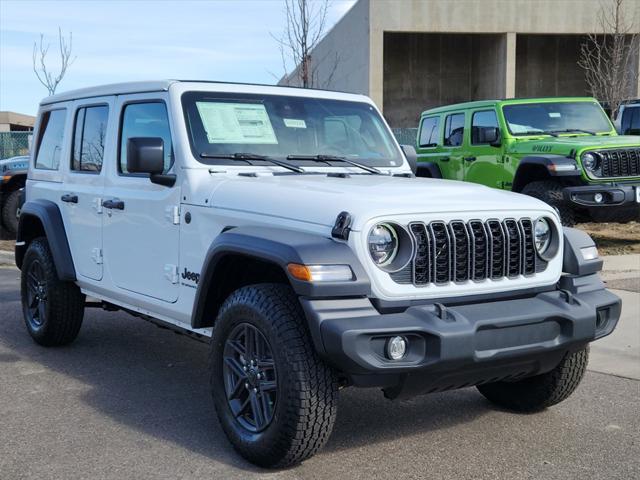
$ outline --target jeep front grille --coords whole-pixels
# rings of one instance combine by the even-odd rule
[[[627,177],[640,176],[640,148],[628,148],[626,149],[617,149],[599,150],[594,152],[600,156],[601,165],[598,171],[592,173],[601,178]]]
[[[429,223],[413,222],[409,224],[409,229],[415,243],[415,252],[412,260],[403,270],[391,274],[392,279],[398,283],[406,284],[410,283],[416,286],[441,285],[453,282],[496,280],[504,277],[515,278],[521,275],[532,275],[545,266],[544,262],[537,260],[534,243],[533,222],[527,218],[481,221],[476,219],[466,222],[456,220],[451,222],[435,221]]]

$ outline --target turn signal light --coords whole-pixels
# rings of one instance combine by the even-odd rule
[[[349,281],[353,280],[353,273],[351,269],[348,265],[307,265],[292,263],[287,265],[287,269],[291,276],[298,280],[310,282],[326,282]]]

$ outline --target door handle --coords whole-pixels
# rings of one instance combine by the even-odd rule
[[[77,204],[78,202],[78,196],[74,194],[65,194],[61,196],[61,200],[64,202]]]
[[[114,199],[112,200],[106,200],[102,202],[103,207],[109,209],[113,209],[124,210],[125,206],[124,202],[120,200]]]
[[[470,162],[472,162],[476,160],[476,157],[475,156],[471,156],[469,157],[465,157],[464,160]]]
[[[443,162],[448,162],[450,161],[450,157],[444,157],[439,160]]]

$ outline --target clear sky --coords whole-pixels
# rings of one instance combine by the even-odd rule
[[[45,35],[45,43],[50,42],[49,63],[58,68],[59,56],[56,50],[58,25],[65,32],[73,31],[73,52],[77,57],[57,91],[121,81],[174,78],[181,79],[201,79],[264,83],[274,83],[283,72],[280,52],[270,33],[279,35],[285,27],[283,0],[83,0],[0,0],[0,109],[35,115],[39,101],[48,93],[38,81],[32,69],[32,53],[34,41],[39,41],[40,32]],[[354,4],[356,0],[331,0],[328,22],[328,29]]]

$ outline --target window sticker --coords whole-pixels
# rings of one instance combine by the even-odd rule
[[[559,118],[561,117],[561,113],[557,112],[549,112],[548,115],[551,118]]]
[[[306,123],[304,119],[295,119],[283,118],[284,123],[286,127],[291,128],[300,128],[305,129],[307,128]]]
[[[258,104],[215,102],[205,101],[207,102],[195,102],[207,135],[208,142],[212,144],[219,143],[270,144],[277,144],[278,142],[264,104]]]

